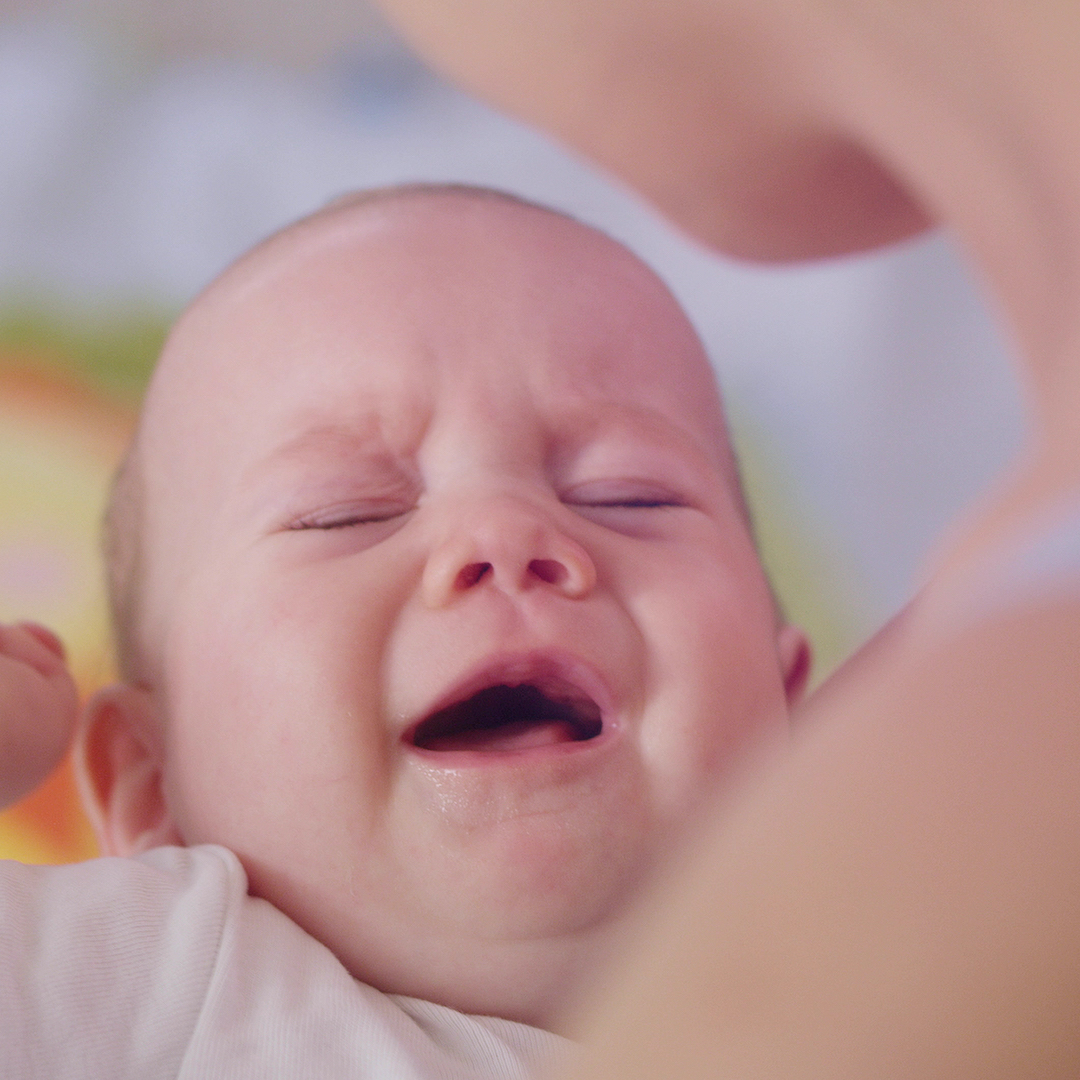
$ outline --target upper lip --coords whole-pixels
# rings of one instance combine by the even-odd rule
[[[441,723],[449,710],[491,687],[500,686],[516,687],[527,686],[535,687],[547,696],[566,705],[575,715],[593,722],[599,720],[601,730],[607,730],[613,722],[614,712],[611,694],[604,680],[590,664],[563,651],[540,650],[490,658],[472,670],[437,699],[410,724],[403,733],[404,742],[414,744],[423,727]]]

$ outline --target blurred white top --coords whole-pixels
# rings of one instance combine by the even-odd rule
[[[363,1078],[367,1080],[523,1080],[549,1070],[567,1053],[570,1043],[547,1032],[502,1019],[469,1016],[439,1005],[381,993],[353,979],[332,954],[269,903],[247,896],[246,877],[236,857],[222,847],[161,848],[137,859],[100,859],[64,867],[32,867],[0,861],[0,1014],[4,1019],[0,1053],[0,1075],[21,1080],[175,1080],[243,1080]]]

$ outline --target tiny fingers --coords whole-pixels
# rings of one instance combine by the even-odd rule
[[[0,654],[25,663],[45,677],[52,677],[64,666],[65,654],[61,641],[52,631],[38,624],[26,622],[14,625],[0,625]]]
[[[18,624],[19,628],[23,629],[34,637],[61,660],[66,660],[65,649],[60,639],[52,630],[38,623],[25,621]]]

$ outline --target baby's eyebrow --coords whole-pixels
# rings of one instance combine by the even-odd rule
[[[293,469],[345,462],[352,469],[362,469],[382,474],[398,473],[401,469],[400,460],[387,444],[380,426],[374,418],[367,418],[354,423],[343,424],[337,421],[312,424],[276,444],[266,453],[250,463],[241,476],[240,487],[250,489],[261,486],[269,479]]]
[[[593,408],[581,419],[563,443],[564,452],[573,457],[608,440],[630,446],[644,446],[665,454],[673,454],[687,463],[715,467],[720,465],[716,452],[718,448],[708,440],[694,435],[686,426],[676,422],[657,409],[607,403]]]
[[[260,514],[289,493],[281,488],[281,479],[303,479],[308,470],[314,470],[313,480],[333,480],[331,476],[321,476],[325,466],[344,464],[352,477],[365,477],[371,482],[396,485],[405,478],[402,464],[385,443],[376,424],[345,424],[332,422],[314,424],[287,438],[253,461],[239,475],[237,508],[242,514],[253,513]]]
[[[317,456],[355,455],[359,452],[375,450],[377,446],[385,452],[372,425],[348,426],[338,423],[328,423],[306,428],[277,446],[255,465],[258,470],[286,462]]]

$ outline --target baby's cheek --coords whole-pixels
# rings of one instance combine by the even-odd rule
[[[712,583],[657,598],[656,604],[642,607],[641,619],[651,626],[649,715],[643,728],[643,750],[651,760],[659,800],[678,814],[694,806],[724,783],[752,746],[781,737],[786,730],[785,701],[776,653],[771,607],[766,607],[756,595],[731,588],[723,579],[714,578]]]

